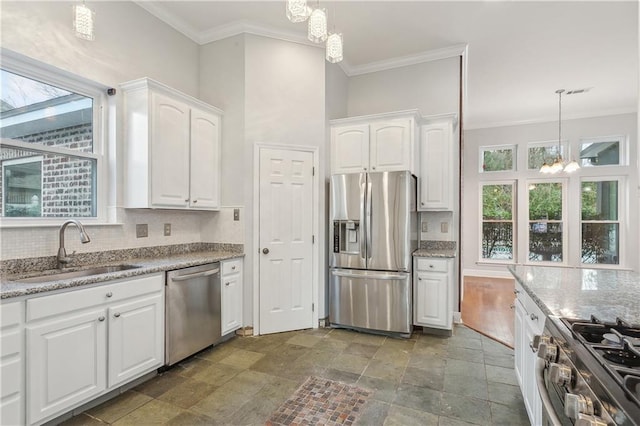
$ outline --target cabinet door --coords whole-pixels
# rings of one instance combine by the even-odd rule
[[[31,424],[63,413],[78,403],[89,400],[106,388],[106,314],[104,310],[95,310],[78,315],[67,315],[56,317],[39,325],[27,327],[27,390],[28,394],[27,403],[28,423]]]
[[[417,275],[415,311],[415,324],[433,327],[451,329],[449,309],[449,283],[448,274],[436,272],[418,272]]]
[[[219,116],[194,108],[191,111],[191,140],[190,197],[189,208],[217,210],[220,206],[220,170],[221,166],[220,159],[220,121]]]
[[[458,167],[454,163],[453,155],[452,124],[450,120],[421,126],[420,155],[420,175],[418,183],[419,201],[419,210],[453,210],[453,176]]]
[[[0,305],[0,425],[15,425],[24,424],[24,357],[23,349],[24,343],[23,334],[24,301]]]
[[[369,165],[369,124],[364,125],[342,126],[332,128],[331,133],[331,174],[337,174],[363,172],[368,171]]]
[[[413,136],[413,120],[395,120],[395,121],[372,123],[370,129],[371,133],[370,138],[370,146],[369,150],[371,171],[380,172],[391,171],[414,170],[411,163],[412,155],[411,151]]]
[[[242,273],[236,273],[223,276],[222,279],[221,297],[222,301],[221,311],[222,321],[222,335],[226,334],[241,327],[242,327]]]
[[[523,352],[523,366],[522,373],[524,388],[524,393],[525,406],[529,415],[529,418],[532,424],[542,424],[542,404],[538,390],[537,385],[535,369],[537,358],[537,353],[533,352],[529,345],[533,340],[534,334],[541,334],[533,328],[530,321],[526,321],[528,319],[525,315],[524,319]]]
[[[524,308],[517,298],[514,301],[514,308],[515,312],[514,319],[514,367],[517,380],[522,390],[524,389],[524,382],[525,378],[523,377],[524,355],[524,351],[529,348],[525,347],[524,326],[524,319],[526,315]]]
[[[162,294],[148,296],[129,302],[113,306],[108,309],[109,324],[108,373],[108,386],[111,388],[130,380],[164,364],[164,307]]]
[[[187,207],[189,198],[189,146],[190,134],[189,109],[187,105],[158,93],[152,93],[152,100],[150,161],[151,163],[151,204],[156,207]]]

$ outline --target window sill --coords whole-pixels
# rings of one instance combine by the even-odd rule
[[[44,221],[40,220],[31,222],[23,220],[18,220],[14,221],[3,218],[0,221],[0,229],[23,229],[46,228],[59,228],[66,220],[70,220],[72,218],[57,218],[51,221]],[[120,222],[115,222],[93,221],[79,219],[82,225],[86,227],[107,226],[121,226],[124,224]]]

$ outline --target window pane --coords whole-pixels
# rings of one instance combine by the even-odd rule
[[[586,182],[582,182],[582,220],[618,220],[618,181],[602,181]]]
[[[562,183],[536,183],[529,186],[529,220],[562,220]]]
[[[485,222],[481,225],[483,226],[482,251],[482,256],[484,259],[507,260],[513,259],[513,224],[509,222],[508,223],[502,222]]]
[[[2,173],[0,177],[0,186],[3,190],[2,216],[79,217],[94,217],[96,213],[96,164],[95,160],[57,154],[37,153],[31,151],[2,147],[0,154],[0,162],[2,166]],[[39,157],[39,161],[31,161],[35,157]]]
[[[93,152],[93,99],[82,95],[64,90],[54,86],[1,70],[0,75],[1,90],[0,127],[0,137],[47,146],[62,147],[83,152]]]
[[[529,226],[529,261],[541,261],[562,262],[562,224],[555,222],[532,222]]]
[[[483,195],[483,220],[512,220],[512,199],[513,185],[508,184],[506,185],[485,185],[482,187]]]
[[[605,223],[601,224],[597,223],[582,223],[582,263],[593,264],[619,264],[619,224]]]
[[[528,169],[540,169],[545,162],[551,163],[557,158],[558,154],[558,143],[553,144],[551,143],[546,145],[542,145],[530,146],[528,149]],[[564,156],[563,150],[561,146],[560,150],[560,154]]]
[[[514,148],[510,148],[506,149],[482,149],[483,161],[482,170],[485,172],[513,170],[514,160]]]
[[[582,167],[612,165],[616,165],[620,164],[620,141],[604,141],[602,142],[585,143],[581,144],[580,157]]]

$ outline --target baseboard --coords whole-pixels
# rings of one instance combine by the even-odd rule
[[[454,312],[453,315],[453,322],[457,324],[461,324],[462,322],[461,316],[461,312]]]
[[[514,279],[513,275],[505,268],[505,271],[488,270],[480,269],[463,269],[463,276],[470,276],[492,278],[501,278]]]
[[[236,330],[235,334],[238,336],[246,337],[247,336],[253,336],[254,332],[253,327],[251,326],[246,326]]]

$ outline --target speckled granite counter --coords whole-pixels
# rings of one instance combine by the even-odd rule
[[[509,270],[532,298],[546,314],[563,317],[587,319],[592,315],[603,321],[614,321],[618,317],[632,324],[640,324],[640,274],[630,271],[623,271],[595,269],[525,266],[510,266]]]
[[[432,249],[417,249],[413,254],[414,257],[427,257],[450,258],[456,258],[456,250]]]
[[[420,246],[413,254],[414,257],[429,257],[450,258],[454,258],[457,256],[456,243],[455,241],[443,241],[425,240],[420,242]]]
[[[56,270],[35,272],[0,277],[0,299],[6,299],[30,295],[92,284],[158,272],[177,269],[209,263],[227,259],[242,257],[245,255],[236,251],[221,251],[204,251],[170,255],[163,257],[129,259],[116,263],[139,266],[138,268],[116,272],[64,280],[50,281],[43,283],[20,283],[12,280],[33,276],[42,275],[48,272],[57,272]],[[93,264],[89,267],[101,266],[115,263],[110,262],[102,264]],[[85,268],[67,268],[64,272],[84,269]]]

